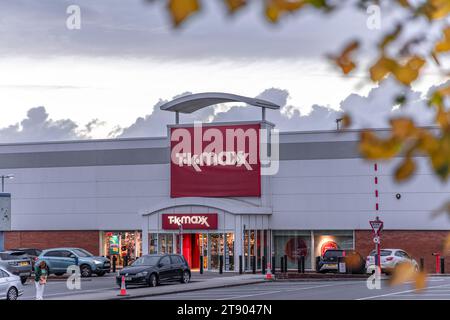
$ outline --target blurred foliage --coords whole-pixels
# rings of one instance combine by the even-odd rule
[[[449,80],[449,72],[444,70],[441,62],[442,56],[450,54],[450,26],[447,19],[450,13],[450,0],[354,0],[355,7],[366,13],[370,5],[393,6],[404,11],[403,18],[391,32],[384,34],[376,45],[377,56],[366,71],[369,79],[375,83],[380,83],[390,76],[406,88],[420,79],[426,67],[434,64],[445,78]],[[396,157],[402,160],[395,172],[395,179],[400,182],[405,181],[414,175],[416,168],[415,157],[419,155],[428,157],[434,173],[443,181],[447,181],[450,174],[450,113],[449,109],[450,85],[436,89],[428,98],[428,104],[435,114],[435,127],[426,128],[417,126],[411,118],[403,117],[390,119],[391,130],[389,136],[379,136],[375,131],[365,130],[360,133],[360,153],[369,160],[386,160]],[[230,14],[234,14],[253,2],[260,3],[263,8],[263,13],[268,22],[277,23],[280,19],[307,8],[313,9],[329,14],[348,4],[349,1],[311,0],[214,0],[224,3]],[[152,0],[153,2],[166,1],[174,26],[178,27],[188,18],[201,10],[201,0]],[[353,40],[338,54],[329,54],[328,58],[341,70],[344,75],[348,75],[358,69],[358,62],[354,59],[360,47],[360,40]],[[440,37],[434,40],[432,35],[413,35],[405,31],[410,24],[426,20],[430,27],[440,27]],[[393,104],[402,106],[408,103],[406,96],[398,96]],[[434,42],[428,51],[415,50],[418,46],[425,45],[430,41]],[[421,272],[415,279],[418,287],[425,284]],[[352,122],[349,115],[344,115],[343,127],[348,127]],[[450,213],[450,205],[445,205],[440,212]],[[407,277],[410,270],[402,269]]]
[[[426,286],[426,280],[427,278],[425,272],[421,271],[415,269],[415,266],[410,263],[400,263],[394,268],[392,276],[389,281],[390,285],[394,286],[402,284],[409,282],[414,282],[416,291],[423,290]]]

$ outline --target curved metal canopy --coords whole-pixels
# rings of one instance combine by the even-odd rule
[[[210,92],[212,93],[205,93],[193,94],[177,98],[161,106],[160,109],[179,113],[191,113],[206,107],[217,104],[229,102],[239,102],[246,103],[250,105],[262,108],[276,109],[280,109],[280,106],[268,101],[260,99],[246,97],[232,94]]]

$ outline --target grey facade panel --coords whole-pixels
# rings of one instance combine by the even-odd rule
[[[93,166],[133,165],[154,164],[159,164],[168,163],[169,159],[168,148],[140,148],[138,149],[123,149],[107,150],[73,151],[43,152],[0,154],[0,169],[28,168],[72,167]]]
[[[300,143],[286,143],[280,144],[280,160],[304,160],[327,159],[341,159],[362,158],[358,151],[358,141],[341,141],[339,142],[322,142]]]
[[[74,167],[91,166],[137,165],[164,164],[169,163],[169,152],[168,148],[136,148],[131,149],[90,150],[70,151],[41,152],[19,153],[10,153],[0,154],[0,169],[29,168]],[[345,141],[341,142],[322,142],[300,143],[288,143],[280,144],[280,160],[302,160],[325,159],[340,159],[359,158],[358,150],[356,141]]]

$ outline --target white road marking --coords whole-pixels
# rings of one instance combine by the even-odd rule
[[[358,300],[366,300],[379,298],[391,296],[398,295],[406,293],[416,292],[416,289],[410,289],[412,290],[407,290],[403,291],[395,292],[379,295],[372,296],[361,298],[355,299]],[[425,288],[427,289],[440,288],[445,287],[449,287],[450,285],[450,284],[447,284],[443,285],[436,286],[430,287]],[[418,294],[420,294],[419,292]]]
[[[216,300],[226,300],[237,299],[241,298],[257,296],[270,294],[279,293],[284,292],[282,293],[288,292],[313,289],[325,287],[337,286],[337,284],[332,284],[328,285],[321,285],[317,286],[303,287],[294,289],[286,290],[279,290],[261,293],[255,294],[251,294],[235,296],[218,299]]]

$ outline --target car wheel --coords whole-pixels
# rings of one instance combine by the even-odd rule
[[[64,273],[55,273],[56,276],[60,276],[64,275]]]
[[[97,276],[101,277],[105,275],[106,272],[104,271],[100,271],[102,272],[98,272],[97,275]]]
[[[81,266],[81,276],[84,277],[91,277],[92,273],[91,267],[88,265],[85,265]]]
[[[158,280],[156,274],[155,275],[154,273],[150,275],[148,282],[148,286],[152,287],[156,287],[158,284]]]
[[[22,286],[23,285],[27,282],[28,277],[24,276],[23,276],[21,277],[20,278]]]
[[[18,296],[18,290],[14,287],[12,287],[8,290],[7,295],[7,300],[17,300]]]
[[[188,282],[189,284],[190,279],[190,275],[188,271],[184,271],[181,279],[181,283],[187,284]]]

